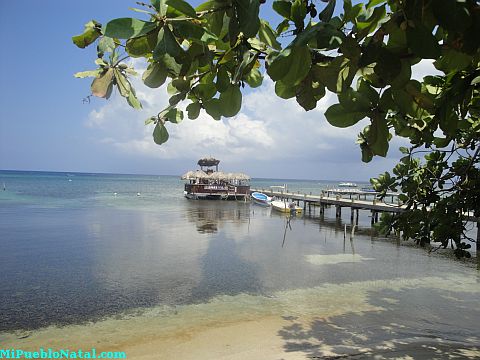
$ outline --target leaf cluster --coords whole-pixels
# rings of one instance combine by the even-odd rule
[[[375,156],[386,157],[392,136],[407,138],[411,145],[391,174],[387,173],[372,181],[380,192],[399,190],[409,210],[390,222],[390,226],[421,242],[438,241],[444,246],[452,240],[460,256],[466,254],[462,240],[465,230],[465,213],[473,212],[478,216],[478,204],[469,199],[477,199],[480,98],[480,5],[478,0],[372,0],[360,2],[328,0],[273,0],[270,5],[278,16],[278,24],[273,27],[259,15],[260,6],[268,6],[264,0],[209,0],[195,8],[183,0],[151,0],[150,4],[139,3],[143,8],[133,10],[142,17],[114,19],[102,25],[95,21],[87,23],[83,34],[73,37],[73,42],[80,48],[97,43],[97,69],[76,74],[77,77],[93,76],[92,95],[109,98],[113,87],[135,108],[141,107],[129,78],[134,72],[121,61],[129,57],[146,59],[148,66],[141,78],[146,86],[156,89],[168,82],[169,106],[145,121],[154,124],[153,138],[158,145],[168,140],[166,124],[182,122],[185,110],[189,119],[196,119],[202,110],[216,120],[235,116],[241,109],[243,88],[260,86],[266,73],[275,84],[275,94],[284,99],[294,98],[307,112],[314,109],[328,90],[338,95],[338,102],[327,109],[324,116],[332,126],[349,127],[366,118],[368,124],[358,136],[362,160],[367,163]],[[421,80],[412,79],[412,67],[422,61],[431,61],[442,75],[428,76]],[[422,161],[413,157],[419,150],[427,153]]]

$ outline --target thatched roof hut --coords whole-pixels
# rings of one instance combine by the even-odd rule
[[[240,180],[249,180],[252,178],[248,175],[243,173],[233,173],[233,179]]]
[[[195,171],[189,171],[183,175],[182,174],[181,179],[186,180],[202,179],[207,178],[210,176],[202,170],[197,170]]]
[[[198,161],[198,164],[201,168],[203,171],[203,167],[216,167],[216,171],[218,171],[218,165],[220,161],[214,158],[203,158]]]
[[[209,179],[218,180],[228,180],[228,174],[225,173],[221,171],[217,171],[212,173],[208,176]]]

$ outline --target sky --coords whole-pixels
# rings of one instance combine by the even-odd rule
[[[139,78],[133,80],[144,109],[140,111],[131,108],[116,91],[109,100],[94,98],[87,105],[81,100],[90,94],[91,79],[75,79],[73,73],[96,68],[94,62],[96,56],[94,46],[85,50],[77,48],[70,38],[83,32],[83,25],[91,19],[104,23],[113,18],[137,16],[128,8],[137,5],[131,0],[86,0],[75,2],[54,0],[36,1],[31,0],[17,1],[0,0],[0,32],[2,36],[0,63],[2,86],[0,100],[0,170],[25,170],[169,175],[179,175],[196,168],[198,159],[212,156],[221,160],[220,168],[225,171],[242,171],[253,177],[330,180],[345,180],[364,181],[392,168],[400,156],[397,149],[406,143],[397,139],[392,142],[387,158],[376,157],[369,164],[361,163],[361,151],[355,142],[358,131],[367,124],[364,120],[354,127],[343,129],[335,128],[328,124],[324,115],[325,110],[338,99],[331,93],[318,102],[316,109],[306,112],[292,99],[284,100],[275,96],[273,83],[267,77],[261,87],[244,94],[244,103],[241,111],[236,117],[215,121],[203,112],[194,122],[187,118],[179,125],[167,124],[170,140],[162,146],[154,144],[152,136],[153,126],[144,126],[144,120],[164,108],[168,98],[165,88],[151,89],[144,86]],[[419,64],[416,74],[428,71],[431,64]],[[133,65],[142,72],[146,65],[136,60]],[[273,15],[268,10],[265,14],[267,19],[273,20]]]

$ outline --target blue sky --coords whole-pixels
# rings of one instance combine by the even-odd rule
[[[94,68],[95,49],[81,50],[72,44],[71,37],[82,32],[84,23],[93,18],[102,23],[114,18],[136,16],[128,8],[135,5],[134,1],[121,0],[53,1],[27,1],[0,1],[0,32],[2,36],[2,50],[0,58],[3,85],[0,100],[0,169],[127,173],[162,174],[178,175],[196,167],[196,161],[202,156],[213,156],[221,159],[222,169],[228,171],[243,171],[255,177],[301,178],[335,180],[365,180],[391,168],[398,156],[398,151],[391,151],[387,159],[378,158],[369,164],[361,164],[359,147],[355,144],[357,129],[335,129],[326,122],[322,112],[337,99],[332,94],[321,101],[316,110],[306,113],[293,101],[284,101],[274,96],[271,82],[266,80],[263,87],[244,96],[245,106],[237,117],[216,122],[204,114],[196,121],[185,120],[178,126],[170,125],[171,138],[165,146],[156,146],[151,139],[151,129],[143,125],[144,119],[162,108],[168,99],[163,89],[149,90],[139,84],[139,95],[144,102],[144,110],[139,112],[129,108],[117,93],[109,101],[95,99],[89,104],[83,104],[82,99],[89,94],[90,79],[74,79],[73,73]],[[134,63],[141,69],[144,64]],[[391,145],[396,149],[399,143]]]

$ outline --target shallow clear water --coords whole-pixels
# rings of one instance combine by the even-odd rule
[[[157,309],[167,309],[164,316],[174,313],[186,314],[177,326],[190,326],[195,317],[278,315],[291,320],[291,325],[278,334],[285,339],[287,351],[295,351],[304,344],[299,339],[314,338],[333,345],[336,336],[349,334],[352,342],[384,341],[394,336],[407,339],[423,337],[474,344],[480,337],[480,275],[474,263],[459,261],[399,243],[396,239],[381,239],[370,234],[368,212],[361,213],[359,228],[350,240],[350,212],[344,211],[344,219],[336,221],[333,209],[320,218],[319,214],[300,216],[291,220],[291,230],[284,216],[250,203],[219,201],[191,201],[183,198],[183,184],[177,177],[151,176],[12,172],[2,171],[0,175],[0,185],[5,184],[6,190],[0,192],[0,330],[36,329],[51,325],[77,324],[135,312],[142,316]],[[331,184],[319,181],[290,181],[289,189],[317,192]],[[252,183],[258,187],[283,184],[285,180],[263,179]],[[295,320],[306,315],[315,319],[307,328]],[[357,332],[359,325],[368,341]],[[349,234],[344,237],[345,223]]]

